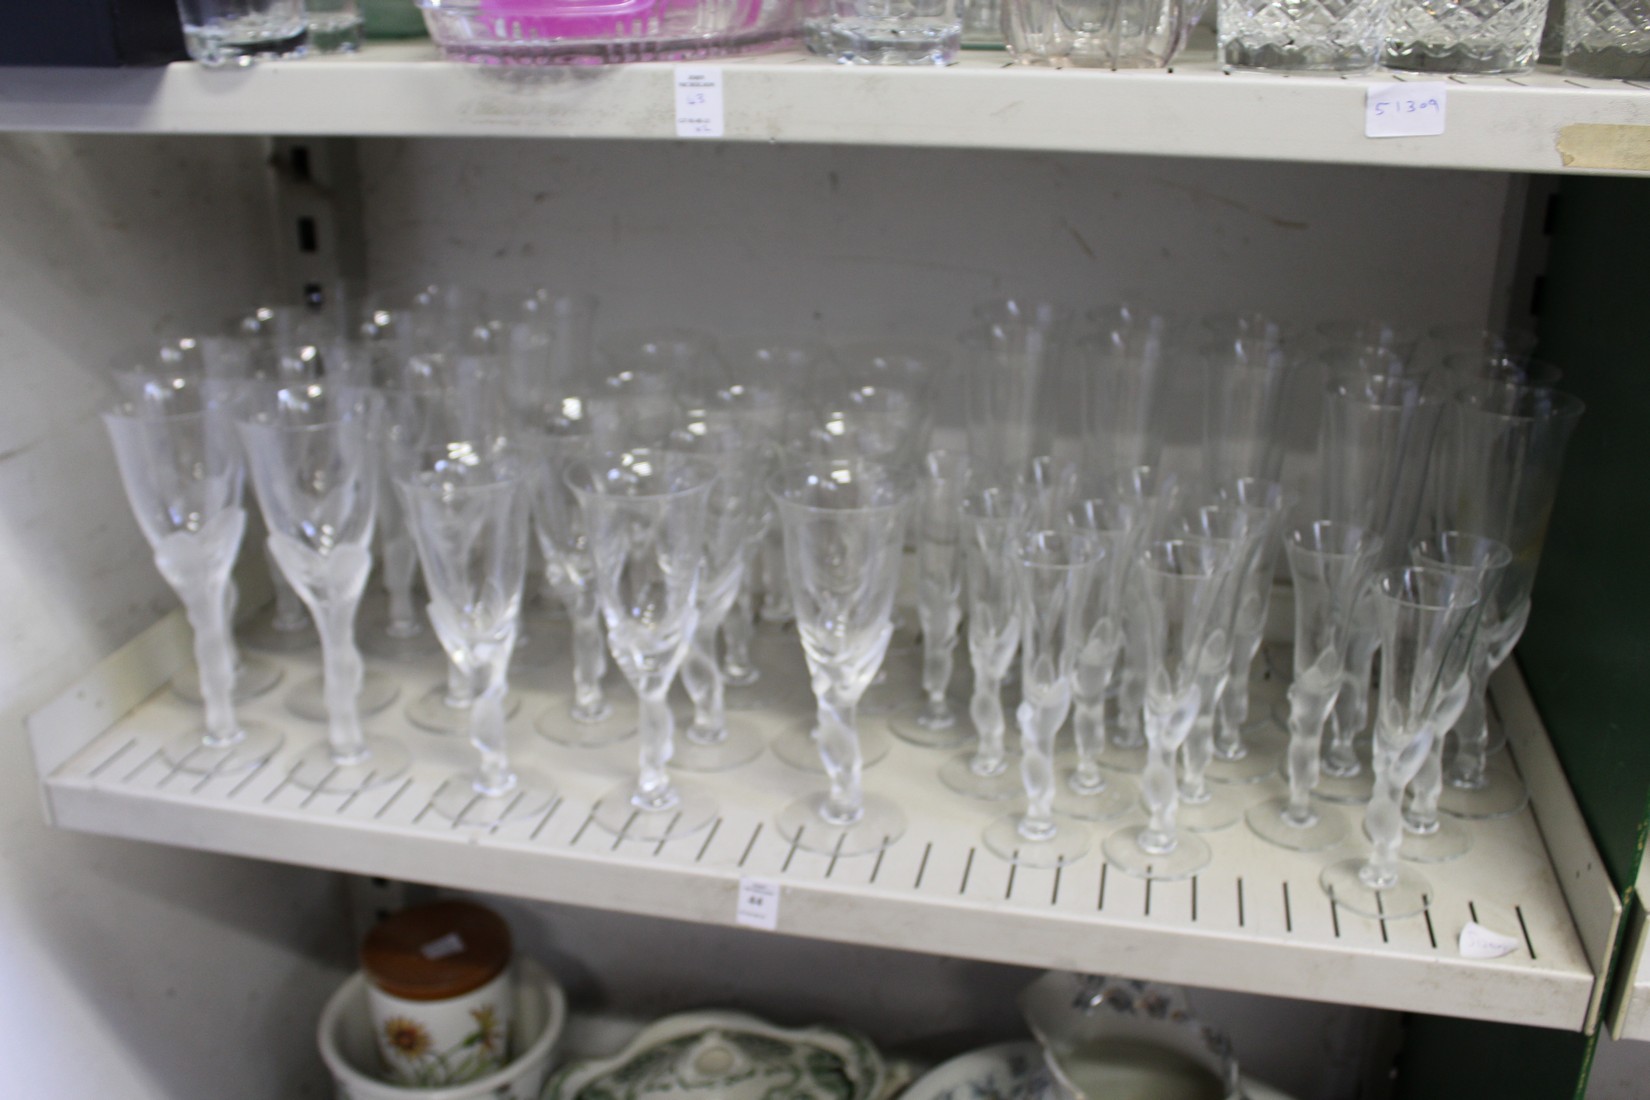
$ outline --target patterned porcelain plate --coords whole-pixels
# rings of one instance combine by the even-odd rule
[[[923,1076],[901,1095],[900,1100],[1057,1100],[1053,1082],[1045,1066],[1042,1050],[1036,1041],[1025,1040],[998,1044],[969,1052],[947,1061]]]
[[[612,1058],[574,1063],[556,1074],[546,1085],[542,1100],[849,1100],[874,1100],[882,1093],[885,1070],[880,1056],[867,1040],[851,1032],[832,1028],[782,1029],[750,1016],[728,1012],[703,1012],[666,1018],[644,1029],[625,1050]]]

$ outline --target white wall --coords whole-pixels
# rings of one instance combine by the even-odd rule
[[[253,141],[6,136],[0,139],[0,479],[0,974],[1,1096],[185,1098],[323,1095],[324,1074],[312,1049],[313,1015],[334,981],[344,936],[332,876],[56,831],[44,825],[21,720],[98,660],[174,605],[126,506],[97,413],[108,401],[98,375],[120,347],[181,325],[222,321],[257,296],[271,248],[260,144]]]
[[[1423,328],[1437,323],[1486,323],[1496,307],[1498,263],[1510,178],[1503,174],[1115,156],[813,146],[386,139],[360,142],[370,282],[385,291],[445,280],[507,290],[537,285],[593,291],[601,299],[599,329],[653,324],[701,326],[720,334],[801,330],[841,339],[888,334],[950,343],[976,303],[1006,295],[1049,299],[1086,310],[1127,299],[1194,323],[1203,314],[1261,310],[1302,328],[1326,318],[1382,317]],[[1189,448],[1201,432],[1202,375],[1195,357],[1178,360],[1163,401],[1168,444]],[[1321,390],[1313,372],[1296,370],[1287,396],[1291,477],[1309,478]],[[959,386],[938,419],[960,422]],[[1076,403],[1057,399],[1050,408],[1070,412]]]

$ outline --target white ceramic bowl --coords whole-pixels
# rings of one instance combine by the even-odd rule
[[[408,1088],[389,1083],[375,1075],[380,1061],[374,1042],[364,977],[359,971],[343,983],[326,1004],[317,1029],[320,1052],[333,1077],[339,1100],[537,1100],[566,1023],[565,995],[559,986],[532,958],[518,957],[515,961],[516,979],[515,1010],[510,1039],[517,1056],[499,1071],[463,1084],[437,1088]]]

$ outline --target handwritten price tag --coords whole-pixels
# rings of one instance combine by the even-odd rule
[[[1459,950],[1462,957],[1478,959],[1498,958],[1509,954],[1518,947],[1518,939],[1495,932],[1475,922],[1469,922],[1463,928],[1459,938]]]
[[[1394,83],[1370,86],[1366,94],[1365,137],[1438,136],[1445,132],[1447,85],[1441,82]]]
[[[780,884],[774,880],[748,877],[742,877],[739,884],[736,913],[736,924],[768,930],[776,930],[779,916]]]
[[[724,118],[722,76],[721,68],[713,66],[676,66],[675,74],[676,135],[683,138],[721,138],[724,133]]]

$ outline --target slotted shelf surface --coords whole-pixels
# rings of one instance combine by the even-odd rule
[[[1011,65],[1003,51],[967,51],[953,68],[840,66],[795,52],[751,55],[707,62],[723,69],[726,140],[1069,151],[1546,172],[1639,173],[1650,171],[1650,86],[1633,82],[1568,78],[1549,68],[1515,77],[1429,77],[1385,72],[1352,76],[1224,72],[1214,59],[1212,38],[1197,39],[1170,71],[1053,70]],[[667,63],[545,68],[468,65],[440,60],[432,45],[372,43],[357,56],[264,62],[241,71],[211,71],[189,62],[158,69],[115,70],[0,68],[0,130],[336,136],[481,136],[676,139],[674,65]],[[1366,89],[1413,79],[1443,79],[1448,89],[1445,135],[1370,139],[1364,135]]]
[[[1096,850],[1060,871],[1016,868],[980,846],[980,831],[1001,808],[955,797],[934,778],[943,754],[896,742],[888,757],[865,771],[866,788],[896,798],[911,818],[907,835],[880,855],[835,859],[792,848],[772,825],[778,807],[824,781],[766,755],[737,771],[695,778],[719,797],[720,815],[707,831],[662,844],[616,839],[590,820],[595,799],[634,769],[634,742],[600,750],[564,749],[531,732],[531,720],[567,699],[546,687],[566,682],[567,667],[516,670],[523,706],[511,725],[515,759],[553,776],[561,794],[546,814],[493,829],[476,829],[442,818],[429,807],[433,794],[473,760],[465,739],[417,732],[400,718],[400,706],[439,677],[439,664],[388,669],[401,681],[401,699],[367,726],[404,737],[414,752],[411,775],[358,795],[315,794],[286,782],[291,754],[321,735],[321,728],[286,716],[280,698],[313,665],[288,658],[282,687],[245,707],[243,713],[286,728],[286,746],[269,764],[239,775],[203,779],[171,768],[157,746],[197,717],[166,685],[188,651],[187,629],[173,615],[113,656],[30,722],[48,817],[64,827],[319,867],[718,924],[734,924],[740,879],[751,875],[780,883],[779,932],[1020,964],[1110,973],[1283,996],[1580,1029],[1596,1014],[1592,952],[1614,932],[1601,871],[1577,870],[1568,888],[1589,915],[1573,919],[1554,863],[1575,840],[1551,843],[1530,811],[1501,822],[1469,823],[1475,850],[1464,860],[1427,869],[1438,894],[1426,917],[1378,922],[1336,909],[1317,884],[1326,855],[1284,853],[1256,839],[1242,825],[1209,835],[1214,862],[1189,882],[1147,883],[1104,863]],[[780,696],[763,709],[734,712],[772,737],[807,721],[807,685],[795,636],[765,627],[760,642],[766,687]],[[1546,742],[1515,673],[1499,680],[1497,701],[1521,754],[1541,765]],[[1456,938],[1469,919],[1516,937],[1518,948],[1502,959],[1461,958]],[[914,660],[891,657],[889,683],[874,690],[885,700],[915,696]],[[1546,818],[1569,814],[1549,783],[1534,781]],[[1237,790],[1256,801],[1278,789],[1269,783]],[[1261,684],[1258,705],[1271,705],[1278,685]]]

